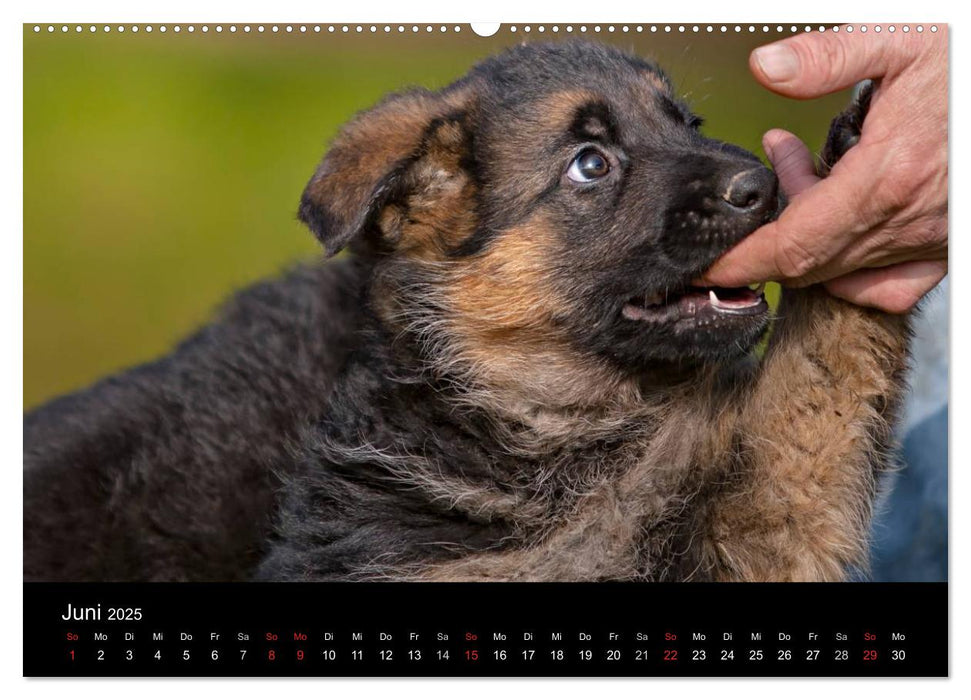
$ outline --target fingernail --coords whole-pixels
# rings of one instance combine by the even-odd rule
[[[783,44],[774,44],[759,48],[754,51],[754,57],[764,75],[770,82],[785,82],[797,76],[799,68],[799,60],[795,51]]]

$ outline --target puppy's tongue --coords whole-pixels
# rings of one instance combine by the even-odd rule
[[[708,294],[710,305],[717,309],[727,311],[734,311],[747,309],[756,306],[761,303],[765,283],[761,283],[753,289],[749,287],[729,288],[708,288]]]
[[[628,320],[643,321],[693,317],[705,309],[712,309],[716,314],[744,316],[760,312],[765,307],[764,283],[747,287],[730,288],[714,287],[691,287],[675,293],[657,293],[633,299],[624,307],[623,314]]]

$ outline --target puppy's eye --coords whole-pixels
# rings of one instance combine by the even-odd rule
[[[581,152],[571,163],[567,172],[567,177],[574,182],[583,183],[588,183],[604,176],[610,171],[610,165],[606,156],[596,149],[588,149]]]

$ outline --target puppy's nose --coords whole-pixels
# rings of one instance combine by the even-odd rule
[[[729,176],[721,197],[730,207],[738,213],[754,214],[777,207],[778,183],[775,173],[764,167],[758,166]]]

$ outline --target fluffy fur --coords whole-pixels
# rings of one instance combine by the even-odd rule
[[[718,314],[689,284],[729,247],[780,211],[775,179],[750,153],[700,135],[697,120],[674,96],[658,67],[604,46],[569,42],[519,47],[477,66],[468,76],[438,93],[419,90],[396,95],[348,123],[306,188],[299,214],[332,254],[350,245],[350,257],[302,269],[241,294],[215,322],[162,361],[126,373],[39,409],[25,418],[25,577],[32,580],[726,580],[838,580],[865,564],[866,538],[877,476],[886,465],[907,356],[908,319],[854,307],[816,288],[786,290],[769,349],[760,362],[750,352],[770,319],[760,305],[750,315]],[[835,121],[824,163],[833,164],[859,130],[866,105]],[[569,176],[576,159],[592,148],[606,160],[607,173],[579,184]]]

